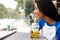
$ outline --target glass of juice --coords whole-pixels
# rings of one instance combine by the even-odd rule
[[[32,31],[33,31],[32,35],[33,33],[32,37],[34,38],[38,38],[39,26],[37,23],[32,23]]]
[[[33,30],[33,38],[38,38],[38,30]]]

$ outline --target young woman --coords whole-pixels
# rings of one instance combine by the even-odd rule
[[[44,20],[43,25],[42,23],[40,29],[43,28],[43,35],[49,40],[60,40],[60,15],[59,15],[57,10],[52,2],[53,1],[47,0],[35,0],[34,6],[35,5],[34,13],[37,19],[39,19],[43,18]],[[38,21],[38,23],[39,23],[39,22]]]

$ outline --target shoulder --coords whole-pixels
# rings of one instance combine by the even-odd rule
[[[38,23],[46,21],[42,18],[38,20]]]
[[[55,25],[58,31],[58,28],[60,28],[60,21],[56,21],[56,24]]]
[[[60,40],[60,22],[56,22],[56,26],[55,24],[56,28],[56,32],[57,40]]]
[[[43,19],[39,19],[37,22],[39,25],[44,26],[45,20],[42,18]]]
[[[60,22],[57,21],[55,25],[56,29],[56,33],[60,33]]]
[[[40,18],[42,19],[38,19],[41,21],[45,21],[44,18]]]

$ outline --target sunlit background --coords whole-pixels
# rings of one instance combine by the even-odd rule
[[[6,28],[6,25],[11,24],[13,24],[13,23],[17,25],[19,24],[20,26],[20,24],[25,25],[26,27],[27,24],[30,25],[30,18],[29,17],[32,12],[33,14],[34,7],[34,3],[33,5],[34,1],[35,0],[0,0],[0,28],[2,28],[1,25],[4,25],[5,25]],[[59,12],[60,7],[59,10],[58,7],[59,5],[56,3],[60,3],[56,1],[58,0],[53,1],[55,0],[52,0],[54,4],[58,10],[58,11],[59,13],[60,11]],[[24,21],[25,22],[22,21],[23,19]],[[3,21],[2,22],[2,20],[3,20]],[[13,20],[14,20],[14,21],[13,22]],[[4,23],[3,24],[3,22],[4,22]],[[6,24],[6,22],[7,22],[7,23]],[[22,24],[22,23],[23,23],[24,24]],[[58,5],[58,6],[57,6],[57,5]],[[4,26],[3,26],[3,27],[4,27]]]
[[[30,18],[29,17],[31,13],[33,13],[34,8],[33,4],[33,0],[0,0],[0,30],[7,30],[8,24],[10,27],[10,29],[19,29],[17,30],[22,31],[20,30],[21,28],[19,27],[29,27],[30,23]],[[23,29],[22,28],[22,30],[23,30]]]
[[[32,13],[33,9],[33,1],[31,0],[0,0],[0,19],[4,19],[7,18],[12,19],[16,19],[25,18],[23,17],[30,15],[28,14]]]
[[[31,29],[30,28],[31,27],[31,24],[30,23],[31,20],[30,20],[30,16],[32,16],[32,19],[34,21],[35,20],[35,17],[34,17],[33,10],[34,10],[34,4],[33,3],[34,3],[34,0],[0,0],[0,39],[1,37],[4,37],[14,32],[17,31],[17,32],[20,32],[19,35],[17,35],[18,33],[13,35],[13,37],[10,37],[10,40],[12,39],[13,40],[14,39],[14,40],[18,40],[19,39],[20,40],[20,36],[22,37],[21,34],[20,33],[24,32],[23,33],[29,33]],[[57,8],[60,15],[60,1],[58,3],[57,0],[52,0],[53,3],[54,3],[55,6]],[[24,38],[26,37],[24,37],[22,39],[26,40]],[[6,40],[8,39],[9,40],[8,36]],[[21,35],[19,36],[19,35]],[[18,36],[16,37],[16,36]],[[16,38],[18,38],[16,39]],[[23,34],[22,34],[23,35]],[[27,35],[26,36],[27,36]],[[28,40],[28,39],[27,39]],[[39,39],[40,40],[40,39]],[[44,40],[45,40],[45,39]]]
[[[15,9],[17,4],[17,2],[13,0],[0,0],[0,4],[2,4],[7,8],[11,8]]]

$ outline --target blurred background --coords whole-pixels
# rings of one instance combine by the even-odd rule
[[[6,19],[4,18],[11,19],[19,19],[29,15],[33,10],[33,0],[0,0],[0,19]]]
[[[22,32],[25,33],[30,31],[30,26],[32,22],[34,22],[35,19],[34,19],[35,18],[33,13],[33,10],[34,10],[34,0],[0,0],[0,39],[14,32],[17,31],[17,32]],[[60,16],[60,0],[49,0],[53,2]],[[10,40],[12,39],[13,40],[14,39],[14,40],[17,40],[19,38],[19,40],[20,40],[20,36],[21,36],[20,33],[17,35],[17,34],[14,34],[13,36],[10,37]],[[14,38],[17,37],[17,39]],[[6,40],[8,39],[9,40],[9,38],[6,39]],[[22,39],[24,39],[24,37]],[[31,20],[33,20],[31,21]],[[31,18],[32,17],[32,18]],[[9,31],[9,32],[8,32]],[[22,35],[23,35],[23,34]],[[19,35],[20,35],[20,36]],[[45,40],[45,39],[44,40]]]
[[[8,25],[9,25],[11,30],[13,28],[18,29],[18,25],[20,28],[22,26],[26,26],[26,27],[30,25],[30,15],[33,16],[34,4],[33,5],[34,1],[35,0],[0,0],[0,30],[5,29],[5,31]],[[60,0],[51,0],[54,4],[56,8],[57,9],[59,14],[60,14]]]
[[[27,25],[27,22],[29,24],[30,19],[29,18],[30,13],[32,13],[34,8],[33,6],[33,0],[0,0],[0,30],[2,27],[4,29],[7,28],[7,25],[10,25],[10,26],[12,25],[15,24],[15,26],[14,27],[16,27],[16,26],[21,24],[26,26]],[[22,23],[23,23],[23,24]],[[11,28],[11,27],[10,28]],[[13,28],[13,27],[12,28]]]

